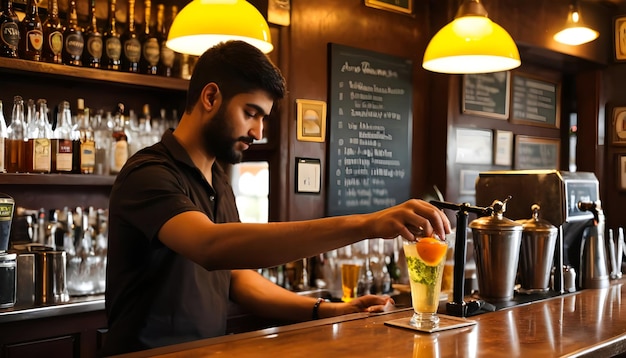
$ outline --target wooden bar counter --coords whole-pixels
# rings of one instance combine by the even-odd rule
[[[432,333],[426,333],[385,325],[386,321],[412,316],[412,309],[407,308],[381,314],[357,314],[214,338],[138,352],[126,355],[128,357],[207,357],[212,356],[229,357],[474,357],[603,357],[626,356],[626,308],[621,305],[626,302],[626,281],[618,280],[606,289],[589,289],[469,317],[477,323],[471,326]]]

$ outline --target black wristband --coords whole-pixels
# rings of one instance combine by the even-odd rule
[[[313,307],[312,314],[312,319],[315,320],[319,319],[319,308],[322,302],[324,302],[326,301],[322,298],[318,298],[316,302]]]

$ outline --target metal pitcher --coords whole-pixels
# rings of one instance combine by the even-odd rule
[[[479,218],[471,222],[469,226],[472,230],[479,291],[479,296],[488,301],[505,301],[513,298],[515,282],[518,266],[521,241],[522,225],[503,216],[505,209],[505,203],[497,200],[492,203],[493,211],[491,216]]]

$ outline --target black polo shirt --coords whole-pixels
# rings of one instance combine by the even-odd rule
[[[234,195],[228,178],[217,163],[212,167],[213,186],[209,185],[203,174],[195,166],[184,149],[169,130],[163,136],[161,142],[140,151],[130,158],[116,179],[110,195],[106,302],[109,330],[105,341],[104,354],[109,355],[223,335],[225,331],[229,297],[230,270],[208,271],[165,246],[157,239],[157,234],[164,223],[178,214],[189,211],[199,211],[204,213],[215,223],[239,221]]]

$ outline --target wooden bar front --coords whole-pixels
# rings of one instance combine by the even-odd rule
[[[128,354],[127,357],[206,357],[210,356],[237,357],[455,357],[608,357],[619,356],[626,353],[626,307],[622,307],[626,290],[623,281],[617,281],[608,289],[590,289],[471,317],[477,324],[472,326],[433,333],[426,333],[385,325],[386,321],[410,316],[413,309],[403,309],[383,314],[357,314],[209,339]]]

